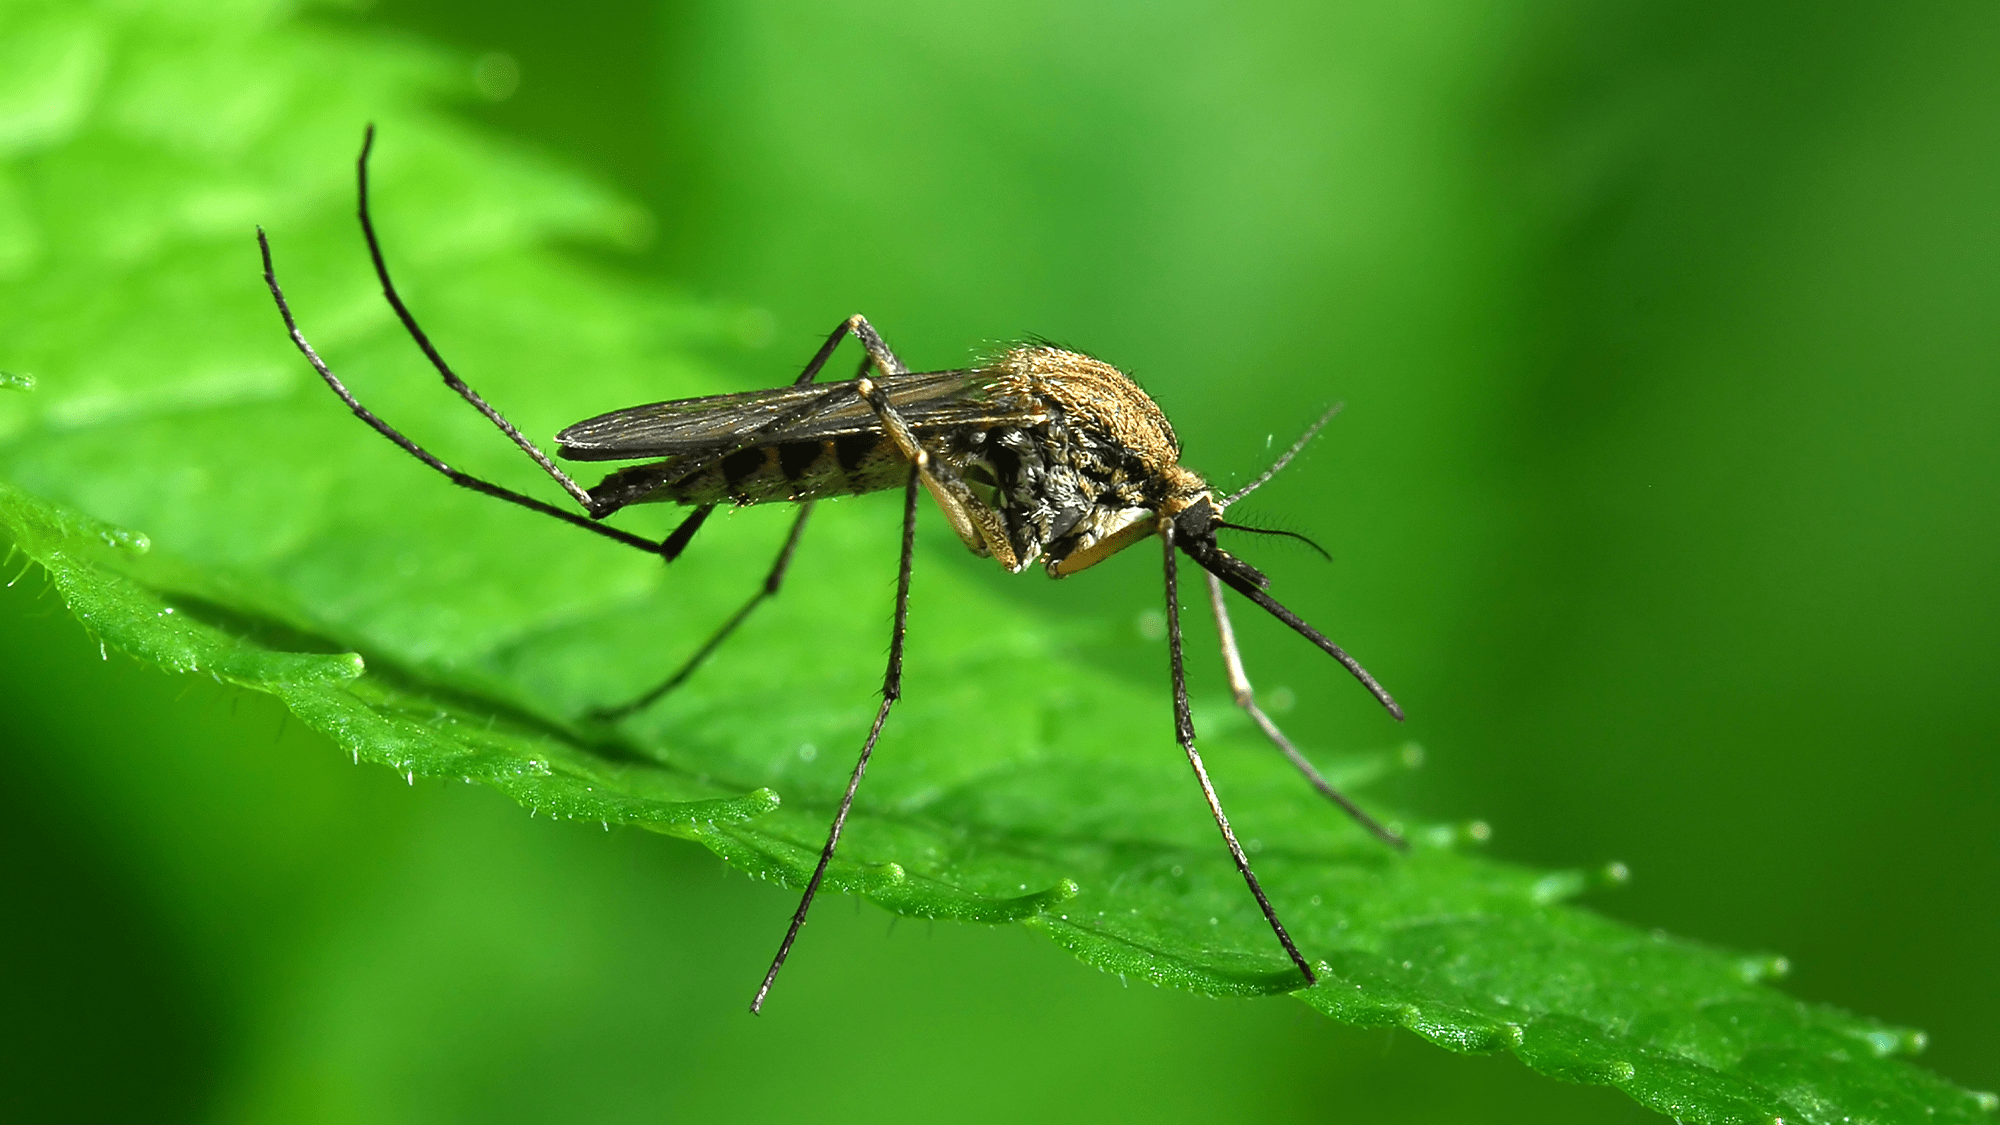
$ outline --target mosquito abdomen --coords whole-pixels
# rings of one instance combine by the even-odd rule
[[[620,504],[672,502],[690,506],[727,503],[743,506],[771,502],[796,502],[867,493],[902,485],[909,464],[886,437],[879,434],[853,434],[825,440],[787,442],[698,455],[685,455],[619,470],[590,491],[595,500]]]

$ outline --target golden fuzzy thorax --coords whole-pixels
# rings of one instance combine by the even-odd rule
[[[1181,450],[1178,438],[1163,412],[1129,377],[1112,365],[1085,354],[1049,346],[1020,346],[1005,353],[987,368],[999,376],[994,388],[1000,393],[1053,403],[1078,422],[1096,429],[1133,454],[1148,473],[1166,486],[1162,515],[1171,515],[1207,491],[1207,485],[1198,475],[1178,464]]]
[[[1053,578],[1076,573],[1155,533],[1160,519],[1170,518],[1210,495],[1201,477],[1179,466],[1180,445],[1167,419],[1152,400],[1117,368],[1089,356],[1043,344],[1012,348],[972,372],[989,402],[1004,409],[1010,420],[944,435],[936,451],[962,484],[938,483],[932,490],[968,548],[1017,572],[1039,558]]]

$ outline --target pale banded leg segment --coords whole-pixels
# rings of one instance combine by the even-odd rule
[[[1363,827],[1385,842],[1405,851],[1408,847],[1406,841],[1388,830],[1328,782],[1256,703],[1253,688],[1247,677],[1225,603],[1223,583],[1213,574],[1205,572],[1210,601],[1219,634],[1221,651],[1234,699],[1270,740],[1322,795],[1337,805]]]

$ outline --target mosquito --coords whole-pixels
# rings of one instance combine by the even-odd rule
[[[1180,463],[1180,441],[1157,405],[1118,368],[1085,354],[1044,343],[1019,344],[969,369],[911,372],[861,314],[838,324],[789,387],[639,405],[580,421],[557,434],[559,456],[572,461],[640,461],[585,489],[454,372],[402,300],[393,282],[370,214],[368,169],[375,131],[370,125],[357,161],[358,219],[384,298],[446,385],[492,423],[578,504],[582,514],[457,470],[363,406],[306,340],[279,285],[266,233],[257,230],[266,283],[294,345],[337,397],[363,422],[452,483],[554,518],[673,563],[717,506],[788,502],[799,508],[763,585],[669,677],[634,699],[590,712],[598,720],[615,721],[650,705],[686,681],[762,602],[778,593],[817,500],[901,488],[901,541],[890,648],[879,705],[798,906],[750,1009],[759,1013],[805,922],[889,714],[900,697],[919,494],[928,493],[966,548],[1016,574],[1038,561],[1053,579],[1075,574],[1154,536],[1162,550],[1168,648],[1176,735],[1230,855],[1271,930],[1309,987],[1318,981],[1261,886],[1232,828],[1198,751],[1184,676],[1176,554],[1185,554],[1203,570],[1233,699],[1312,786],[1378,838],[1402,850],[1408,845],[1332,786],[1256,703],[1224,599],[1227,586],[1335,659],[1399,722],[1403,711],[1359,662],[1269,594],[1267,576],[1219,546],[1219,531],[1301,536],[1228,522],[1223,513],[1283,470],[1339,409],[1329,410],[1261,476],[1225,497]],[[693,510],[658,542],[605,524],[605,518],[633,504],[665,502]],[[851,336],[865,351],[854,379],[823,384],[816,379],[838,346]]]

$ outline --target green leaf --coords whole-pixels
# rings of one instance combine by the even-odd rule
[[[467,93],[463,60],[289,20],[280,5],[14,4],[1,24],[0,367],[28,374],[0,404],[1,524],[106,649],[271,694],[349,753],[406,775],[477,780],[547,817],[634,825],[700,842],[741,870],[796,886],[809,871],[878,689],[895,552],[894,496],[827,505],[814,522],[785,591],[679,693],[612,733],[582,721],[590,706],[629,697],[672,667],[748,594],[784,534],[784,512],[749,511],[715,522],[674,568],[449,486],[347,416],[293,353],[261,288],[251,227],[262,222],[306,332],[367,403],[464,469],[520,482],[534,471],[441,387],[379,302],[350,218],[350,158],[364,120],[381,124],[377,214],[408,299],[457,364],[530,435],[616,405],[725,390],[742,316],[626,277],[565,246],[628,247],[645,236],[647,218],[578,176],[474,134],[426,105]],[[1683,1121],[1975,1121],[1994,1106],[1905,1062],[1922,1035],[1793,1000],[1764,984],[1784,963],[1634,930],[1565,903],[1600,877],[1530,870],[1469,855],[1470,829],[1417,825],[1412,855],[1391,854],[1313,797],[1219,693],[1196,699],[1196,719],[1220,786],[1274,901],[1325,978],[1298,998],[1348,1024],[1404,1027],[1451,1051],[1511,1051],[1542,1074],[1619,1089]],[[827,884],[908,916],[1028,924],[1105,972],[1221,995],[1280,993],[1297,982],[1215,837],[1176,748],[1162,682],[1130,683],[1077,658],[1079,646],[1115,644],[1113,624],[1036,618],[986,592],[932,520],[919,547],[908,681]],[[1338,783],[1358,788],[1406,759],[1388,751],[1346,758],[1314,753]],[[1080,580],[1157,582],[1150,550]]]

